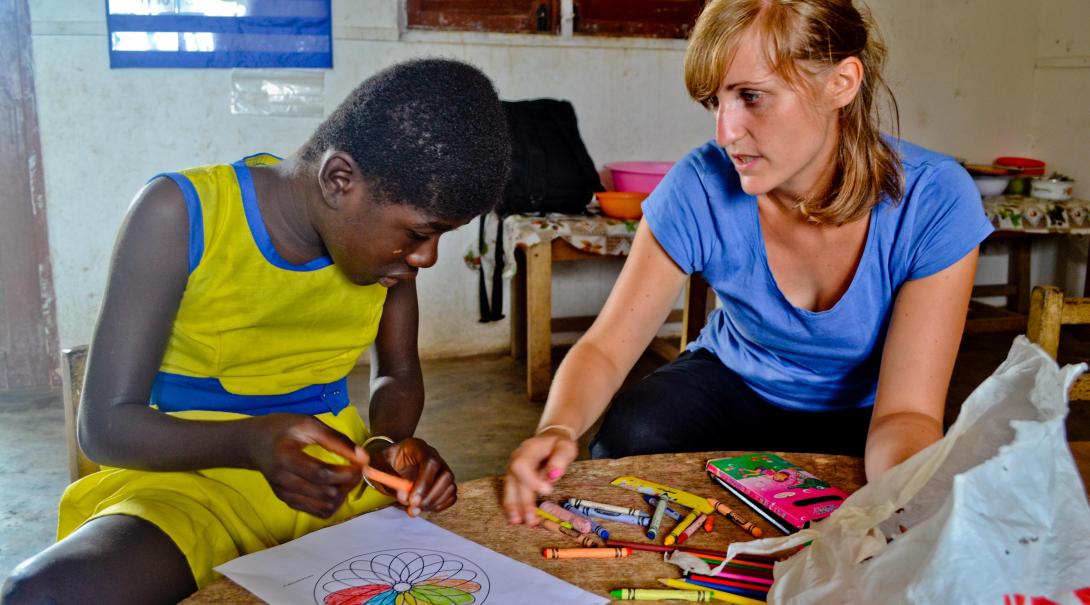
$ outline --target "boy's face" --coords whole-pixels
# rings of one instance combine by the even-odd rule
[[[419,269],[430,267],[437,262],[440,235],[468,223],[470,219],[460,220],[440,219],[407,204],[377,202],[363,186],[345,194],[342,205],[330,216],[322,235],[325,245],[333,261],[352,282],[358,285],[380,284],[388,288],[403,280],[414,279]]]

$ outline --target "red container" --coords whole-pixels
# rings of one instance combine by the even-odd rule
[[[1042,161],[1030,158],[1007,156],[997,158],[994,162],[994,165],[1009,169],[1013,172],[1026,176],[1044,176],[1046,164]]]
[[[614,190],[619,191],[644,192],[650,193],[674,164],[670,162],[660,162],[642,161],[640,162],[620,162],[607,164],[606,168],[610,170],[613,180]]]

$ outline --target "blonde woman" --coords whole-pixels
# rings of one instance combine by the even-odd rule
[[[679,161],[647,201],[631,253],[596,323],[570,351],[558,370],[536,435],[523,442],[511,456],[503,500],[510,523],[534,522],[534,496],[547,493],[577,454],[577,439],[610,407],[590,449],[594,457],[715,449],[813,451],[865,455],[867,477],[873,478],[941,437],[944,402],[964,322],[980,243],[992,230],[971,179],[953,159],[880,133],[878,98],[889,91],[881,78],[885,52],[866,10],[849,0],[711,0],[695,25],[685,60],[685,79],[690,95],[715,116],[715,138]],[[665,319],[689,274],[700,273],[722,301],[697,340],[677,359],[618,395],[622,382]]]

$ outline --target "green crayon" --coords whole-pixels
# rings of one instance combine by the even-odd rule
[[[615,589],[610,592],[611,598],[615,600],[682,600],[696,602],[712,602],[712,591],[689,590],[645,589]]]

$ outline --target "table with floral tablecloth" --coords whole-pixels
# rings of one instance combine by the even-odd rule
[[[514,253],[517,246],[527,247],[561,238],[579,250],[594,254],[624,256],[628,254],[639,221],[617,219],[596,215],[572,215],[552,213],[541,216],[525,215],[512,215],[504,218],[502,235],[504,258],[503,278],[510,278],[516,273],[516,265]],[[474,241],[466,251],[464,258],[467,266],[475,270],[483,263],[486,273],[490,275],[494,268],[497,225],[498,215],[490,214],[485,218],[483,246]]]
[[[514,252],[517,246],[529,247],[535,244],[561,238],[579,250],[597,254],[623,256],[628,254],[639,221],[615,219],[598,215],[569,215],[552,213],[541,216],[525,215],[513,215],[505,218],[503,228],[504,278],[510,278],[516,271]],[[997,231],[1008,233],[1090,235],[1090,201],[1076,199],[1060,202],[1022,196],[993,196],[982,199],[985,213]],[[486,219],[483,247],[474,241],[465,252],[465,263],[474,270],[483,262],[488,275],[494,267],[494,254],[498,217],[491,213]]]
[[[1007,232],[1042,233],[1054,233],[1076,235],[1090,235],[1090,201],[1075,199],[1060,202],[1022,196],[993,196],[982,199],[986,214],[997,230]]]

